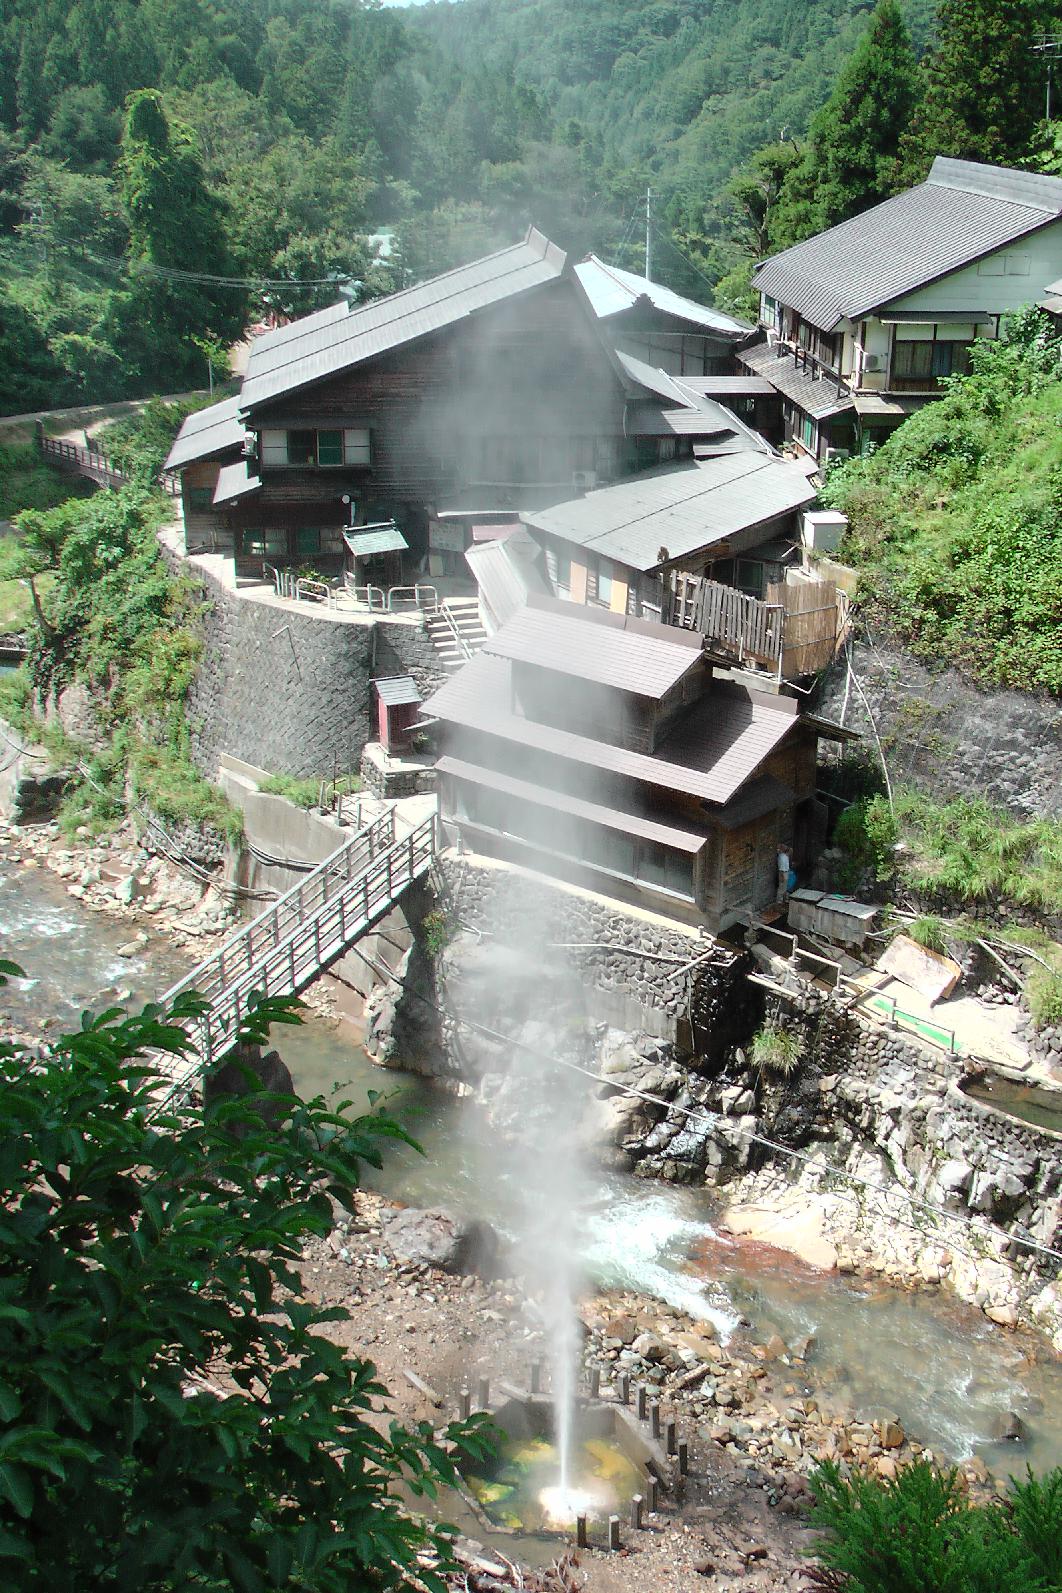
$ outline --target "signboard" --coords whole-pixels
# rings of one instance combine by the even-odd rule
[[[464,525],[460,522],[451,522],[431,521],[429,527],[429,547],[433,550],[458,553],[464,552],[466,545],[466,533]]]

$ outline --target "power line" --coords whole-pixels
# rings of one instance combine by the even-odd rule
[[[341,273],[320,279],[276,279],[264,277],[231,277],[162,266],[148,260],[130,261],[84,249],[79,241],[60,236],[55,241],[77,251],[85,259],[98,266],[118,271],[124,274],[142,272],[165,281],[247,289],[275,288],[289,290],[314,290],[324,287],[339,288],[340,284],[356,280]]]

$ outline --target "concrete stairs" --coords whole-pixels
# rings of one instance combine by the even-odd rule
[[[487,635],[480,617],[478,597],[454,597],[445,598],[436,610],[425,615],[427,632],[444,670],[449,674],[455,673],[482,645]]]

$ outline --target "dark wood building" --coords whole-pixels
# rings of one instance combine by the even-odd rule
[[[425,703],[424,714],[438,720],[440,817],[449,843],[516,862],[530,868],[716,931],[763,909],[777,899],[779,849],[803,868],[822,827],[815,795],[818,738],[842,732],[800,711],[796,698],[754,691],[715,677],[697,636],[653,623],[537,597],[513,616],[469,663]]]

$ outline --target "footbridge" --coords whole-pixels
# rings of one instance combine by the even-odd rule
[[[38,421],[36,430],[38,448],[42,459],[61,471],[77,475],[103,487],[118,489],[128,484],[133,479],[123,467],[111,459],[97,446],[84,446],[65,438],[53,438],[46,435],[42,424]],[[174,471],[162,471],[158,479],[158,485],[172,496],[177,496],[180,490],[179,479]]]
[[[434,812],[400,837],[393,807],[371,825],[355,834],[299,883],[241,929],[160,998],[164,1007],[185,992],[195,991],[210,1004],[201,1015],[182,1024],[192,1046],[182,1059],[166,1059],[166,1070],[173,1077],[173,1088],[165,1092],[167,1100],[191,1092],[203,1070],[234,1045],[253,993],[277,996],[299,993],[392,908],[408,885],[428,872],[436,853],[436,825]]]

